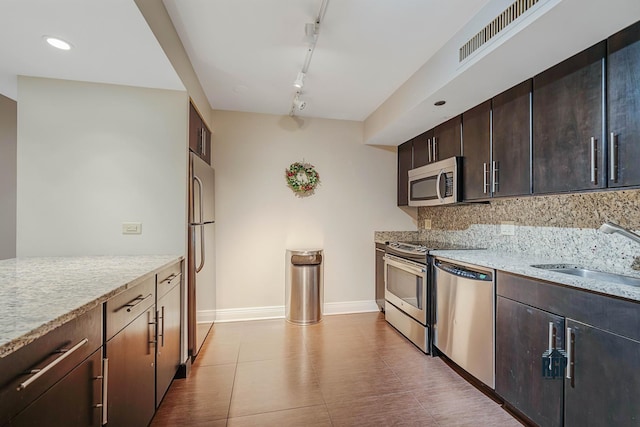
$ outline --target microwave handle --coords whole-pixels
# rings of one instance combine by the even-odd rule
[[[444,203],[444,199],[440,191],[440,184],[443,173],[444,175],[444,170],[440,170],[440,171],[438,174],[436,181],[436,193],[439,200],[443,203]]]

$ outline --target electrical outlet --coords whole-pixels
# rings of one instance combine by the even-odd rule
[[[141,234],[142,232],[142,228],[141,230],[142,224],[139,222],[123,222],[122,225],[122,234]]]
[[[432,227],[431,223],[431,219],[424,219],[423,222],[423,228],[426,230],[430,230]]]
[[[500,234],[502,235],[506,235],[511,236],[515,235],[515,226],[514,221],[501,221],[500,226]]]

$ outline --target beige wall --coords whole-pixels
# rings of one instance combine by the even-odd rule
[[[396,207],[396,152],[392,150],[363,145],[363,124],[358,122],[316,119],[306,119],[260,114],[214,111],[213,117],[217,125],[213,138],[213,163],[216,173],[217,302],[219,310],[284,306],[285,252],[287,248],[323,248],[325,252],[325,303],[367,301],[374,310],[374,230],[416,230],[416,225],[408,215]],[[285,170],[291,163],[303,160],[314,164],[322,182],[312,197],[297,198],[285,183]]]
[[[19,77],[17,175],[17,256],[75,255],[184,254],[186,245],[187,153],[188,98],[186,92],[36,78]],[[142,222],[142,235],[122,235],[122,222]]]
[[[15,258],[16,242],[16,152],[17,130],[17,106],[15,101],[4,96],[0,95],[0,259]]]

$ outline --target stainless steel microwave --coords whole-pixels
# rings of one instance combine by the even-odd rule
[[[413,169],[408,172],[408,181],[409,206],[434,206],[457,203],[461,201],[461,157],[452,157],[450,158]]]

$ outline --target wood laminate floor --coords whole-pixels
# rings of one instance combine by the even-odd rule
[[[382,313],[326,316],[321,323],[307,326],[295,326],[281,319],[275,320],[215,324],[194,364],[192,371],[187,379],[174,380],[153,421],[152,426],[389,426],[521,426],[518,422],[497,404],[462,378],[440,359],[425,355],[385,322]]]

